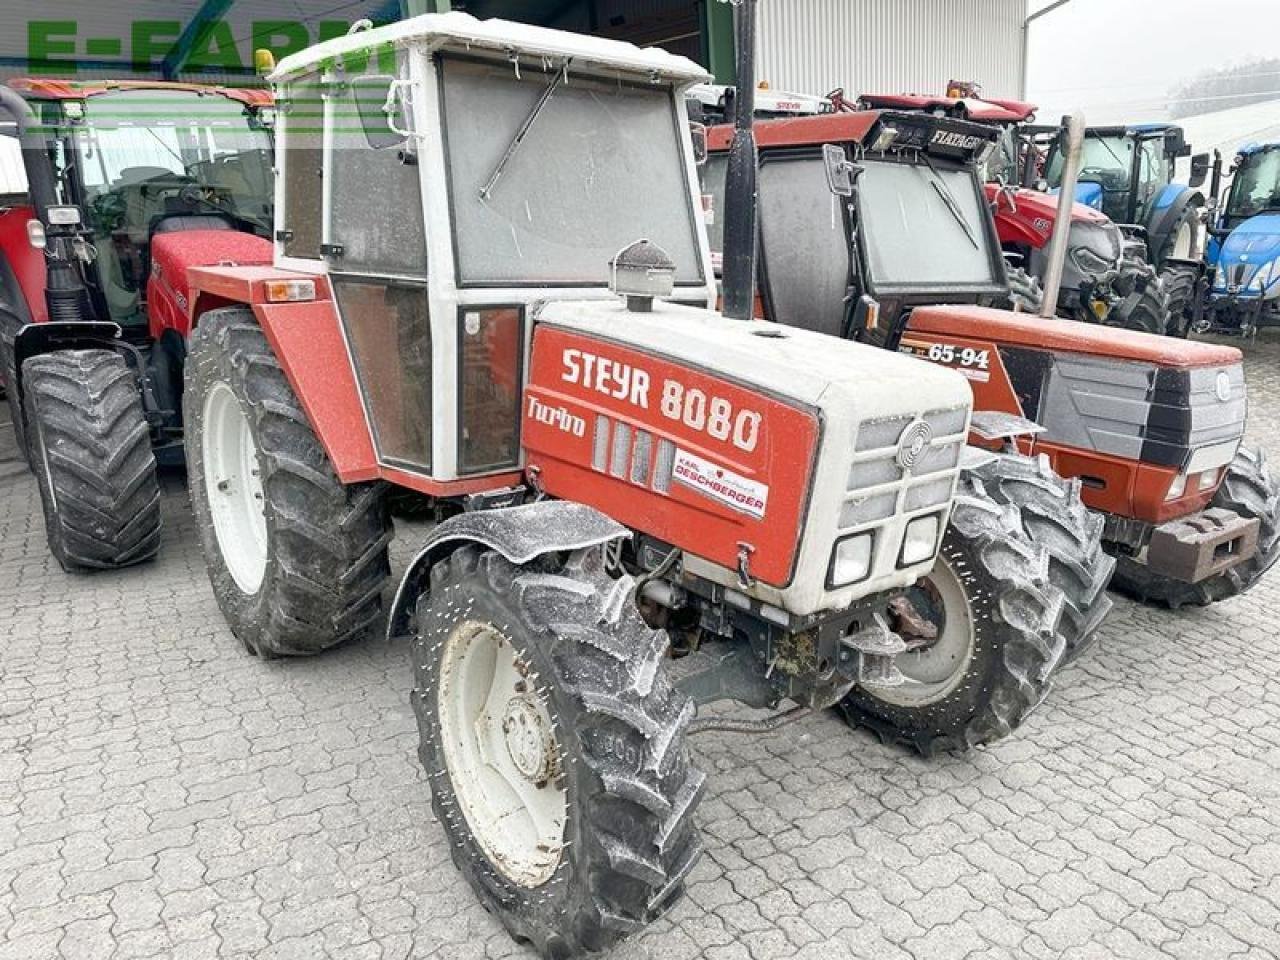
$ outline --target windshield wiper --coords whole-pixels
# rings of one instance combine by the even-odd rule
[[[960,225],[969,241],[977,251],[981,247],[972,226],[964,214],[954,196],[941,177],[929,156],[926,152],[922,155],[925,163],[933,177],[931,183],[935,191],[942,200],[955,221]]]
[[[181,164],[185,175],[188,171],[188,167],[183,157],[168,144],[150,127],[142,127],[146,132]]]
[[[525,138],[549,101],[567,77],[568,68],[572,62],[571,58],[564,61],[523,122],[479,194],[481,201],[487,201],[506,168],[522,144]]]

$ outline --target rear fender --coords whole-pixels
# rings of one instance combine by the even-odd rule
[[[551,553],[573,551],[628,539],[631,532],[593,507],[567,501],[545,500],[521,506],[467,513],[450,518],[437,526],[408,568],[397,590],[388,621],[388,640],[410,636],[413,627],[412,618],[419,599],[429,592],[431,568],[466,544],[477,544],[497,552],[512,564],[521,565]]]

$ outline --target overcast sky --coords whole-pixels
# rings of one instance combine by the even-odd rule
[[[1133,121],[1162,118],[1166,92],[1181,81],[1209,69],[1262,57],[1280,57],[1280,0],[1075,0],[1035,21],[1030,27],[1028,98],[1041,106],[1041,119],[1049,120],[1077,107],[1084,109],[1090,122]],[[1049,5],[1049,0],[1029,0],[1032,13]],[[1280,76],[1276,76],[1275,89],[1280,91]]]

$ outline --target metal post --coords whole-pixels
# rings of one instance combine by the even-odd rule
[[[1046,318],[1055,316],[1064,270],[1065,260],[1082,154],[1085,128],[1085,119],[1082,113],[1078,112],[1063,118],[1063,129],[1060,135],[1064,141],[1062,150],[1064,162],[1056,221],[1048,249],[1041,316]]]
[[[722,273],[723,314],[731,318],[748,320],[753,318],[756,287],[757,225],[756,208],[758,158],[753,126],[754,122],[755,78],[754,64],[756,0],[737,0],[735,7],[737,18],[737,83],[735,103],[735,128],[726,177],[725,234]]]

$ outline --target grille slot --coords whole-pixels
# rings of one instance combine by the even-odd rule
[[[675,445],[664,438],[655,444],[655,435],[599,414],[595,419],[593,441],[592,466],[595,471],[628,481],[639,486],[651,486],[656,492],[665,493],[669,491],[673,473],[675,454]]]

